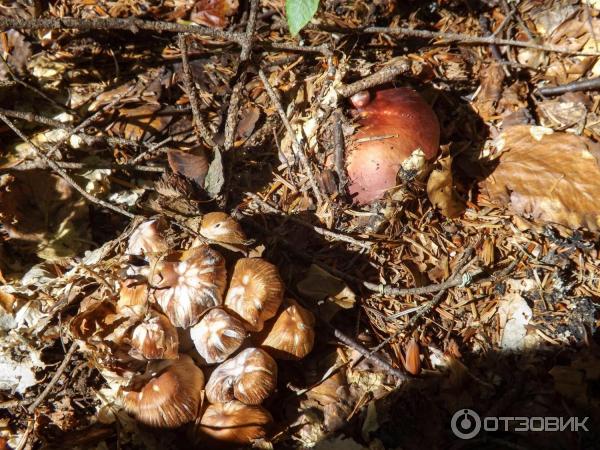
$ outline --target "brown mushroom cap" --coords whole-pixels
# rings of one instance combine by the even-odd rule
[[[251,331],[261,331],[265,322],[275,316],[283,298],[284,287],[277,268],[272,264],[260,258],[242,258],[237,261],[224,304],[247,322],[247,328]]]
[[[440,127],[437,117],[431,108],[419,94],[410,88],[397,88],[377,91],[370,102],[357,102],[358,105],[366,105],[356,109],[360,113],[358,121],[362,126],[354,135],[346,156],[350,193],[358,204],[367,204],[382,198],[386,191],[397,185],[396,176],[403,162],[417,149],[421,149],[426,160],[434,159],[438,152],[440,133]]]
[[[157,288],[153,295],[174,326],[186,328],[197,323],[202,313],[207,309],[221,304],[226,283],[226,272],[224,259],[219,253],[204,244],[203,246],[195,247],[182,254],[172,254],[173,258],[168,258],[159,264],[154,279],[154,284]]]
[[[131,235],[128,241],[127,255],[139,255],[144,256],[164,252],[168,249],[166,241],[160,231],[160,224],[158,220],[150,220],[140,224]]]
[[[240,347],[246,338],[248,334],[244,326],[243,322],[220,308],[215,308],[206,313],[198,323],[190,328],[190,335],[199,354],[205,359],[208,364],[220,363],[226,359]]]
[[[275,389],[277,381],[277,363],[264,350],[256,348],[249,348],[218,366],[211,375],[206,386],[206,396],[211,403],[222,403],[236,399],[246,404],[255,405],[262,403]]]
[[[314,315],[308,310],[292,300],[287,300],[288,305],[283,310],[276,319],[263,342],[261,346],[271,353],[275,358],[284,359],[300,359],[305,357],[313,348],[315,335],[314,327],[315,321]]]
[[[178,334],[176,329],[165,315],[153,311],[139,324],[133,330],[131,341],[131,346],[141,355],[147,359],[174,359],[178,357],[178,349],[179,343]]]
[[[177,360],[169,360],[154,364],[150,369],[150,381],[145,381],[146,375],[142,381],[141,386],[126,391],[124,395],[124,403],[125,409],[143,423],[154,427],[171,428],[178,427],[195,419],[200,405],[202,390],[204,386],[204,376],[201,369],[197,367],[189,356],[181,354]]]
[[[224,445],[250,445],[253,440],[266,437],[268,427],[273,421],[272,417],[268,411],[260,406],[250,406],[235,400],[230,402],[213,404],[208,407],[195,427],[196,441],[201,444]]]
[[[204,215],[202,219],[200,230],[200,234],[206,238],[213,240],[213,241],[237,245],[246,243],[247,239],[243,230],[240,224],[228,214],[221,212],[212,212]]]

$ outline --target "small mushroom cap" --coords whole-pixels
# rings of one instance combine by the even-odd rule
[[[196,438],[197,442],[202,444],[209,443],[213,445],[250,445],[252,441],[266,436],[269,425],[274,421],[268,411],[260,406],[250,406],[235,400],[230,402],[213,404],[208,407],[195,427]]]
[[[211,403],[222,403],[236,399],[246,404],[255,405],[262,403],[275,389],[277,382],[277,365],[274,359],[261,349],[255,348],[249,348],[218,366],[211,375],[206,386],[206,396]]]
[[[222,212],[212,212],[203,216],[203,217],[200,229],[200,234],[206,238],[218,242],[237,245],[244,245],[247,241],[246,236],[241,226],[237,221],[227,214]]]
[[[260,331],[264,327],[264,322],[274,317],[283,299],[284,287],[277,268],[272,264],[260,258],[241,258],[236,264],[224,304],[246,321],[247,328],[251,331]]]
[[[315,319],[313,313],[292,300],[287,300],[287,305],[279,315],[272,326],[262,344],[263,347],[276,358],[281,359],[300,359],[305,357],[312,349],[314,345],[315,333],[314,329]]]
[[[215,308],[206,313],[198,323],[190,328],[190,334],[197,351],[206,361],[209,364],[219,363],[224,361],[241,346],[248,334],[244,326],[243,322],[220,308]]]
[[[181,354],[177,360],[161,361],[150,368],[150,380],[145,382],[138,388],[134,388],[125,392],[124,397],[125,410],[134,415],[140,422],[154,427],[173,428],[180,426],[193,420],[197,415],[200,404],[202,391],[204,387],[204,376],[201,369],[197,367],[189,356]]]
[[[189,250],[181,255],[173,254],[173,257],[161,262],[154,277],[154,285],[158,287],[154,292],[154,296],[164,312],[175,326],[186,328],[191,326],[198,322],[202,313],[207,309],[221,304],[226,284],[226,272],[224,259],[219,253],[208,246],[204,245]]]
[[[150,220],[140,224],[131,235],[128,242],[127,254],[132,255],[144,256],[161,253],[167,251],[168,247],[166,241],[160,231],[161,225],[158,220]]]
[[[174,359],[178,357],[178,349],[179,343],[178,334],[176,329],[165,315],[154,312],[151,312],[141,323],[137,325],[133,331],[131,341],[131,346],[142,356],[147,359]]]

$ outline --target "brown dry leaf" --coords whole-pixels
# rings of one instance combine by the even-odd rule
[[[199,188],[203,188],[205,179],[209,168],[208,161],[203,151],[200,150],[201,153],[194,153],[171,149],[169,149],[167,153],[168,162],[171,169],[176,173],[194,181]]]
[[[236,145],[241,145],[251,135],[255,128],[257,122],[261,116],[260,109],[255,106],[250,105],[240,111],[238,124],[237,124],[235,137]]]
[[[160,105],[148,103],[141,106],[129,108],[124,107],[119,110],[119,120],[112,126],[110,131],[126,139],[139,141],[161,132],[167,127],[171,120],[172,116],[157,114],[160,108]]]
[[[496,106],[502,94],[502,86],[505,78],[505,74],[501,64],[497,60],[482,68],[480,75],[480,89],[478,95],[472,104],[484,121],[489,121],[496,113]]]
[[[228,17],[235,14],[240,6],[238,0],[201,0],[196,2],[192,10],[190,17],[191,21],[201,25],[212,27],[223,28],[228,25]]]
[[[434,169],[429,178],[427,184],[427,191],[429,199],[434,206],[440,209],[442,214],[446,217],[452,218],[460,215],[465,210],[465,205],[456,192],[453,185],[452,164],[452,157],[448,156],[443,158],[439,161],[440,169]]]
[[[600,196],[600,145],[585,137],[562,132],[554,132],[546,128],[522,125],[508,128],[498,136],[492,145],[499,152],[499,156],[494,162],[496,166],[491,174],[480,184],[482,191],[492,202],[508,207],[517,214],[536,220],[561,224],[572,228],[585,227],[592,231],[600,229],[600,205],[597,200]]]
[[[27,62],[32,55],[31,46],[25,39],[25,36],[14,30],[8,30],[8,31],[0,33],[0,55],[8,64],[11,68],[19,74],[22,74],[25,70]],[[4,64],[0,64],[0,80],[6,80],[9,76],[8,72]]]
[[[7,174],[0,177],[0,222],[11,240],[18,241],[14,244],[22,244],[26,247],[33,246],[40,256],[45,259],[56,259],[75,255],[87,246],[84,241],[87,237],[88,206],[66,181],[59,177],[42,170],[30,170]]]
[[[304,279],[297,283],[297,287],[301,294],[313,300],[316,304],[320,306],[320,313],[326,320],[334,315],[341,309],[348,309],[353,307],[356,300],[354,292],[349,288],[343,280],[335,277],[313,263],[310,267]]]

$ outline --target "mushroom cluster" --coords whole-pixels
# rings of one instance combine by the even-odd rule
[[[140,422],[152,427],[175,428],[191,423],[195,442],[199,445],[246,445],[267,435],[273,417],[261,404],[276,391],[278,369],[276,359],[299,360],[312,350],[315,335],[313,314],[293,300],[284,298],[284,285],[276,266],[261,258],[240,257],[233,263],[232,275],[228,277],[226,260],[212,245],[221,245],[227,248],[239,248],[248,242],[239,223],[223,212],[204,215],[198,238],[186,250],[171,250],[163,232],[165,225],[159,220],[150,220],[139,225],[129,238],[124,279],[119,282],[119,297],[112,302],[105,299],[84,305],[71,323],[71,332],[91,353],[106,379],[119,382],[123,407]]]

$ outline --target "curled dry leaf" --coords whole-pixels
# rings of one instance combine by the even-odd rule
[[[193,181],[199,188],[203,188],[205,179],[209,168],[208,161],[204,153],[194,153],[171,149],[167,153],[168,162],[170,167],[174,172],[187,178]]]
[[[539,221],[555,223],[574,228],[585,227],[592,231],[598,231],[600,225],[600,145],[585,137],[559,132],[540,127],[517,126],[506,129],[492,144],[500,155],[494,160],[495,168],[487,178],[481,182],[482,193],[493,202],[508,207],[517,214]]]
[[[427,190],[428,196],[432,204],[440,210],[444,216],[452,218],[460,215],[465,210],[465,204],[454,189],[451,165],[452,165],[452,159],[450,155],[439,161],[440,168],[433,170],[429,177],[427,184]]]
[[[238,0],[201,0],[196,2],[191,13],[190,18],[191,21],[201,25],[212,27],[223,28],[228,25],[228,17],[237,13],[239,5]]]
[[[24,73],[28,59],[32,56],[31,44],[26,41],[24,35],[17,31],[12,29],[0,34],[0,56],[7,62],[11,69],[19,74]],[[0,80],[8,80],[9,74],[4,64],[0,64]]]
[[[341,309],[349,309],[353,307],[356,300],[356,296],[343,280],[335,277],[318,266],[313,264],[310,267],[304,279],[297,283],[297,287],[300,293],[320,305],[325,300],[325,304],[320,309],[321,316],[327,320],[332,317]]]
[[[61,178],[42,170],[30,170],[6,174],[0,177],[0,223],[10,239],[28,243],[37,248],[38,255],[45,259],[56,259],[75,255],[85,247],[83,240],[87,238],[87,218],[88,208],[82,198]]]

